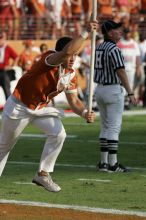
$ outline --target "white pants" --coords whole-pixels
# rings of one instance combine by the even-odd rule
[[[101,119],[101,129],[99,138],[104,138],[108,140],[114,140],[118,141],[119,139],[119,135],[121,128],[122,120],[122,116],[124,105],[124,95],[123,88],[119,85],[98,85],[96,89],[96,95],[98,107],[100,113]]]
[[[16,142],[19,136],[23,130],[30,122],[34,125],[42,130],[46,135],[46,140],[42,154],[40,160],[39,171],[53,172],[55,163],[58,156],[62,148],[66,135],[64,128],[60,119],[59,120],[60,113],[57,109],[50,107],[46,107],[42,109],[30,110],[25,106],[20,103],[16,103],[12,98],[12,96],[10,96],[7,101],[3,113],[2,118],[2,122],[0,138],[0,176],[1,176],[9,155],[10,151]]]

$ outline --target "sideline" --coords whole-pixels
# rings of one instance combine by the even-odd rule
[[[45,207],[52,208],[67,209],[71,209],[81,211],[86,211],[95,213],[112,214],[127,215],[143,217],[146,217],[146,212],[136,211],[128,211],[113,209],[95,208],[96,207],[81,206],[69,205],[53,204],[40,202],[24,201],[9,200],[5,200],[1,199],[0,202],[0,204],[8,204],[25,205],[30,206]]]

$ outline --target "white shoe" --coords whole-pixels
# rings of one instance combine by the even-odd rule
[[[33,177],[32,183],[34,183],[45,188],[47,190],[53,192],[59,192],[61,190],[60,186],[59,186],[55,183],[53,181],[50,175],[49,174],[45,176],[38,175],[38,174],[37,172],[34,178]]]

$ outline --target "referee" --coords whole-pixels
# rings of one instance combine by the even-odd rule
[[[122,28],[121,30],[122,23],[116,23],[112,20],[108,20],[103,23],[101,28],[104,39],[103,43],[102,43],[96,47],[95,55],[94,80],[97,84],[96,95],[97,102],[101,118],[101,128],[99,137],[100,147],[100,154],[99,171],[112,172],[128,172],[127,168],[122,165],[118,162],[117,156],[119,136],[120,131],[122,122],[122,115],[124,107],[124,91],[123,87],[125,88],[132,104],[136,104],[136,101],[133,92],[130,87],[125,70],[123,57],[120,50],[116,45],[116,44],[120,39],[122,35]]]

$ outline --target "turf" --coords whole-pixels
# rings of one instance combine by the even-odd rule
[[[64,126],[68,135],[74,135],[74,137],[68,136],[66,140],[62,151],[58,158],[54,173],[52,175],[53,179],[62,187],[62,191],[59,193],[52,193],[48,192],[42,188],[31,184],[31,180],[36,172],[44,142],[44,138],[35,138],[21,137],[10,154],[9,160],[4,171],[3,175],[0,180],[0,199],[36,201],[58,204],[79,205],[85,206],[137,211],[146,211],[146,130],[146,116],[124,116],[122,130],[120,137],[119,158],[120,162],[132,168],[132,172],[127,174],[117,173],[100,173],[95,169],[99,159],[99,147],[98,143],[99,127],[99,117],[94,124],[87,124],[82,118],[64,118],[63,121]],[[40,131],[30,125],[24,131],[24,133],[32,133],[36,134],[41,133]],[[23,162],[28,162],[27,164],[17,164],[16,161]],[[19,182],[24,183],[26,184],[19,184]],[[105,180],[105,182],[101,182],[101,180]]]

